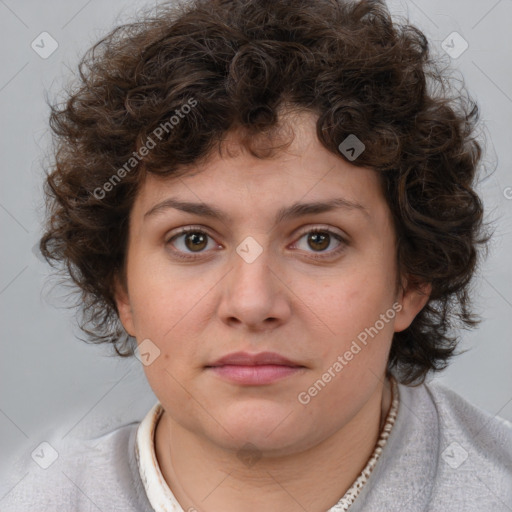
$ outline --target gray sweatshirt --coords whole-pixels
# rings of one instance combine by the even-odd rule
[[[480,410],[452,391],[436,382],[415,387],[399,385],[400,403],[396,421],[384,450],[362,491],[350,507],[349,512],[512,512],[512,424]],[[88,440],[76,439],[58,448],[59,455],[53,462],[51,448],[45,445],[33,457],[40,455],[42,463],[37,464],[28,457],[2,475],[0,491],[0,512],[152,512],[156,509],[177,512],[183,511],[174,499],[152,507],[145,489],[135,451],[139,421],[126,425],[98,438]],[[339,512],[340,508],[335,505],[328,512]]]

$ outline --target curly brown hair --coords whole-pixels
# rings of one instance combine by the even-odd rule
[[[327,149],[343,158],[337,147],[348,135],[355,134],[366,146],[354,165],[371,167],[380,173],[397,232],[397,261],[400,274],[433,286],[429,300],[407,330],[394,334],[388,367],[404,384],[423,381],[427,373],[445,368],[459,341],[455,327],[474,327],[480,321],[472,309],[469,285],[489,236],[484,230],[482,202],[473,189],[482,149],[475,136],[479,116],[477,105],[464,91],[452,89],[450,79],[438,58],[433,58],[425,35],[406,20],[394,20],[381,0],[195,0],[179,6],[162,5],[134,21],[117,27],[86,52],[79,64],[80,76],[62,105],[51,105],[50,124],[56,142],[55,163],[48,173],[45,186],[48,211],[47,226],[39,247],[50,264],[62,267],[78,287],[81,318],[79,323],[89,342],[110,342],[119,356],[133,355],[133,339],[125,332],[119,320],[114,295],[115,278],[123,279],[129,215],[144,172],[173,177],[187,173],[187,165],[208,157],[231,129],[251,135],[268,134],[278,125],[283,104],[310,111],[317,115],[317,137]],[[161,136],[150,152],[141,149],[154,134]],[[180,114],[188,103],[187,116]]]

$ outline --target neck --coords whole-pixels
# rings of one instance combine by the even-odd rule
[[[278,458],[262,456],[255,464],[249,467],[243,464],[234,452],[227,452],[204,437],[185,429],[164,412],[160,418],[155,431],[155,449],[160,469],[169,487],[184,510],[207,512],[233,512],[243,510],[248,512],[265,510],[285,512],[324,511],[334,506],[350,487],[366,464],[373,451],[391,404],[391,393],[388,381],[380,386],[354,418],[331,436],[310,449]]]

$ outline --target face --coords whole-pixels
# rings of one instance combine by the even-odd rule
[[[288,149],[269,159],[257,159],[237,146],[235,134],[228,135],[229,156],[216,154],[186,177],[166,179],[147,176],[131,210],[126,268],[126,288],[118,286],[117,303],[123,325],[149,352],[144,370],[151,386],[169,417],[183,428],[220,447],[233,450],[249,442],[270,453],[304,450],[324,440],[355,418],[378,389],[385,372],[393,332],[406,329],[426,300],[416,292],[397,289],[395,237],[391,216],[375,171],[354,166],[325,149],[316,138],[314,114],[299,114],[293,121],[295,137]],[[317,207],[297,207],[314,202]]]

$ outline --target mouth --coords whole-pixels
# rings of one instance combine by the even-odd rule
[[[303,371],[306,367],[287,358],[276,353],[270,352],[263,352],[256,354],[252,354],[244,352],[236,352],[225,356],[206,366],[205,368],[224,380],[241,385],[249,385],[253,386],[270,384],[274,382],[296,374]]]

